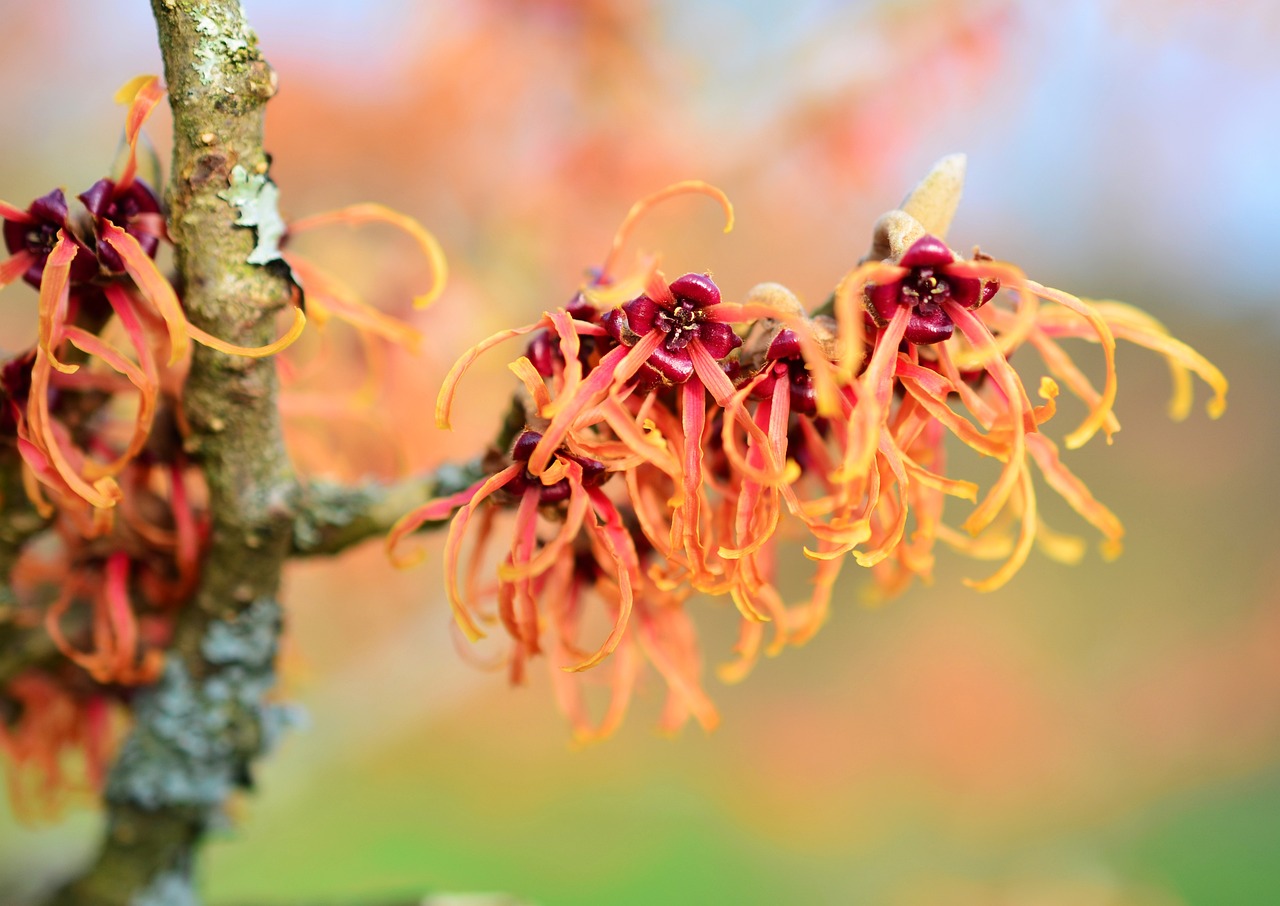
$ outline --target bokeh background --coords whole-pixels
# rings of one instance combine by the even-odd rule
[[[1129,528],[1125,556],[1069,568],[1035,558],[1008,588],[983,597],[959,585],[983,566],[944,558],[936,583],[877,609],[864,606],[865,577],[846,569],[831,622],[810,645],[763,663],[743,684],[712,689],[725,719],[716,733],[657,738],[658,683],[643,688],[622,731],[606,744],[573,752],[543,673],[517,690],[459,656],[435,566],[397,574],[375,547],[290,572],[287,696],[305,707],[308,722],[285,742],[207,853],[203,883],[211,904],[368,902],[425,890],[504,891],[537,903],[1258,904],[1280,901],[1280,500],[1277,242],[1280,238],[1280,7],[1270,0],[1113,0],[866,3],[571,0],[257,0],[247,10],[282,84],[269,112],[268,139],[289,216],[368,199],[407,210],[436,232],[451,258],[452,284],[435,309],[411,314],[405,299],[426,277],[406,242],[377,228],[304,237],[306,250],[428,335],[422,356],[380,356],[383,391],[372,409],[335,411],[323,403],[364,369],[356,345],[337,330],[294,385],[288,411],[296,459],[307,474],[390,474],[472,452],[491,436],[510,382],[499,356],[473,374],[454,436],[434,431],[429,413],[444,370],[475,339],[565,301],[633,199],[678,178],[704,177],[735,200],[740,226],[725,237],[706,201],[674,202],[646,223],[640,243],[663,250],[670,270],[711,270],[731,299],[763,279],[783,282],[816,303],[865,250],[869,227],[942,153],[968,151],[970,181],[951,239],[1014,261],[1047,285],[1141,304],[1223,368],[1233,385],[1225,419],[1168,423],[1165,366],[1140,349],[1120,349],[1122,433],[1068,460]],[[88,186],[111,162],[121,126],[113,88],[160,65],[146,3],[0,2],[0,197],[19,204],[55,185]],[[100,820],[84,800],[33,826],[0,805],[0,879],[16,891],[71,871],[90,854]],[[712,661],[730,645],[735,615],[720,604],[693,603]],[[8,330],[29,323],[35,298],[16,286],[2,296]],[[163,156],[169,120],[161,110],[149,128]]]

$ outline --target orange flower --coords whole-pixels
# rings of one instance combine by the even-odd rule
[[[457,623],[472,642],[484,636],[471,589],[465,594],[459,580],[460,551],[478,507],[492,497],[516,504],[515,529],[509,552],[498,569],[498,617],[517,645],[511,664],[513,681],[521,679],[526,657],[540,652],[540,625],[536,580],[548,572],[562,557],[573,555],[575,543],[584,539],[598,555],[602,572],[618,587],[618,611],[612,631],[597,651],[568,669],[579,671],[595,666],[615,649],[625,631],[634,600],[634,587],[639,578],[636,551],[615,504],[600,489],[609,476],[606,464],[564,450],[557,452],[554,466],[535,477],[527,462],[543,437],[535,432],[524,430],[516,440],[510,455],[511,464],[455,495],[429,501],[401,518],[387,537],[387,551],[393,562],[403,567],[419,562],[420,555],[400,556],[396,550],[403,538],[429,521],[441,521],[456,509],[445,544],[446,588]],[[551,539],[538,542],[539,509],[565,505],[560,526]],[[470,562],[480,564],[491,532],[492,519],[483,517]]]
[[[859,399],[871,401],[879,442],[897,450],[908,480],[898,479],[902,513],[912,500],[926,511],[901,568],[928,576],[930,542],[937,536],[979,557],[1005,547],[1006,562],[988,578],[967,583],[984,591],[1000,587],[1021,567],[1038,539],[1047,554],[1066,560],[1079,559],[1080,543],[1046,528],[1038,514],[1032,469],[1104,538],[1103,553],[1112,557],[1120,551],[1121,523],[1062,462],[1057,445],[1040,430],[1055,413],[1060,381],[1089,407],[1084,421],[1064,438],[1068,450],[1080,447],[1101,430],[1109,440],[1120,427],[1112,408],[1116,396],[1115,341],[1117,335],[1166,355],[1178,383],[1173,412],[1184,416],[1190,405],[1189,373],[1199,374],[1216,391],[1208,411],[1215,418],[1224,410],[1227,382],[1216,368],[1136,310],[1114,303],[1094,305],[1026,278],[1018,268],[977,253],[972,261],[963,261],[941,241],[959,199],[964,160],[956,155],[941,162],[898,210],[885,215],[877,226],[872,255],[885,255],[874,278],[847,279],[835,301],[843,323],[853,323],[865,312],[871,352],[858,382]],[[1003,463],[1000,475],[963,524],[969,540],[939,522],[943,496],[974,499],[975,486],[924,470],[920,462],[943,462],[940,432],[923,428],[931,421],[944,427],[968,446]],[[1103,348],[1106,370],[1101,391],[1077,368],[1056,340],[1066,336],[1090,339]],[[1039,352],[1049,372],[1037,389],[1042,405],[1034,405],[1010,357],[1026,344]],[[1011,544],[999,529],[1001,522],[1019,525]],[[1060,307],[1042,311],[1040,301],[1051,301]]]
[[[291,344],[306,323],[301,308],[294,308],[294,324],[280,340],[260,348],[240,347],[211,336],[187,321],[177,293],[152,260],[162,241],[167,240],[160,202],[154,191],[137,176],[136,150],[143,123],[165,92],[155,76],[139,76],[121,89],[116,98],[127,106],[125,134],[127,153],[120,175],[101,179],[78,197],[85,214],[73,217],[62,189],[55,189],[23,209],[0,202],[4,238],[12,256],[0,266],[0,288],[20,276],[39,289],[39,334],[33,359],[17,365],[30,373],[6,372],[5,387],[33,502],[46,513],[52,512],[41,487],[64,506],[86,505],[96,511],[97,532],[105,530],[110,518],[104,514],[121,499],[116,478],[145,445],[158,403],[161,361],[171,368],[185,361],[192,339],[229,354],[267,357]],[[85,379],[80,364],[63,361],[66,343],[106,365],[139,394],[135,427],[127,447],[105,463],[77,444],[57,418],[53,401],[59,389],[73,389]],[[110,316],[116,315],[133,349],[133,359],[99,334]]]
[[[598,722],[591,720],[580,687],[561,677],[556,691],[581,740],[615,729],[630,697],[643,654],[666,679],[671,696],[663,726],[673,727],[691,715],[709,729],[715,715],[698,682],[702,666],[686,606],[693,591],[732,598],[742,620],[734,659],[719,668],[727,682],[745,677],[758,657],[810,639],[826,618],[837,576],[848,558],[873,570],[886,594],[931,576],[938,539],[976,557],[1005,559],[993,576],[968,584],[987,591],[1009,581],[1036,542],[1058,559],[1079,559],[1083,542],[1047,528],[1038,514],[1033,471],[1103,535],[1107,554],[1118,552],[1121,524],[1064,465],[1057,447],[1040,429],[1055,415],[1060,382],[1087,404],[1087,418],[1065,437],[1069,449],[1116,430],[1115,338],[1122,337],[1165,354],[1174,372],[1176,417],[1187,414],[1193,372],[1215,387],[1212,415],[1221,413],[1227,383],[1216,369],[1145,316],[1116,302],[1093,305],[1029,280],[1017,268],[980,254],[963,261],[942,240],[958,199],[964,159],[945,159],[901,207],[878,222],[871,256],[841,280],[828,306],[811,316],[785,287],[762,283],[740,303],[724,301],[709,274],[690,273],[668,283],[651,258],[629,273],[615,275],[620,249],[640,215],[658,201],[687,191],[725,197],[701,182],[679,183],[636,203],[620,229],[604,265],[570,302],[529,325],[497,333],[468,350],[447,376],[437,404],[437,424],[447,428],[461,378],[479,355],[510,338],[530,336],[526,351],[509,366],[520,382],[513,446],[487,458],[486,477],[459,494],[430,501],[403,518],[387,540],[392,559],[404,535],[454,512],[445,549],[446,582],[457,622],[475,640],[482,619],[502,621],[513,640],[512,677],[518,680],[550,627],[552,664],[577,673],[612,655],[609,704]],[[804,553],[815,565],[808,599],[789,604],[775,586],[780,539],[797,528],[812,538]],[[484,548],[500,508],[514,508],[514,537],[498,571],[495,616],[477,609]],[[948,433],[1003,467],[988,490],[952,474],[946,446]],[[587,657],[576,640],[586,593],[607,607],[614,627],[604,645]],[[1064,337],[1083,337],[1103,346],[1106,373],[1099,391],[1058,345]],[[1009,356],[1029,344],[1048,367],[1034,404]],[[961,533],[943,521],[949,496],[974,504]],[[472,523],[480,524],[463,592],[459,579],[463,538]]]

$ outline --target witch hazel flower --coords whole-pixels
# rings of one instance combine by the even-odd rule
[[[1037,506],[1037,483],[1045,483],[1103,536],[1105,553],[1116,553],[1123,531],[1118,520],[1063,463],[1058,447],[1042,430],[1055,416],[1063,388],[1085,402],[1086,416],[1064,439],[1068,450],[1116,429],[1115,340],[1137,342],[1167,357],[1175,378],[1174,415],[1189,411],[1191,375],[1199,375],[1217,391],[1210,414],[1220,414],[1227,385],[1217,370],[1143,314],[1118,303],[1091,304],[1028,279],[1018,268],[976,251],[964,259],[944,242],[964,174],[962,157],[944,160],[902,205],[879,220],[871,254],[840,281],[829,303],[811,314],[785,286],[760,283],[740,302],[726,301],[711,275],[692,271],[669,281],[652,256],[625,270],[620,253],[639,217],[660,200],[692,192],[710,195],[732,212],[723,194],[701,182],[680,183],[638,201],[621,225],[604,263],[564,306],[546,312],[535,323],[497,333],[470,349],[451,369],[437,402],[437,424],[447,428],[462,376],[481,354],[509,339],[527,337],[525,351],[509,367],[521,384],[504,429],[514,431],[471,489],[423,504],[393,532],[392,547],[427,521],[452,518],[444,562],[457,622],[473,637],[480,621],[501,622],[516,644],[509,662],[516,679],[534,654],[565,670],[603,665],[610,691],[603,717],[591,719],[580,684],[557,673],[557,696],[581,739],[613,731],[626,708],[641,660],[651,662],[668,682],[670,714],[714,724],[699,682],[701,663],[688,614],[693,592],[731,599],[741,617],[734,657],[719,667],[722,680],[741,680],[759,658],[810,639],[830,613],[836,580],[846,561],[870,569],[886,594],[932,576],[937,541],[977,558],[1005,560],[993,575],[969,584],[988,591],[1008,581],[1036,545],[1060,560],[1080,559],[1084,542],[1046,526]],[[812,591],[800,602],[787,602],[777,586],[785,536],[813,563]],[[480,612],[482,551],[499,521],[515,530],[492,591],[497,611]],[[577,641],[581,600],[603,601],[614,623],[609,640],[590,657]],[[1001,465],[989,488],[957,475],[948,445],[953,438]],[[1105,373],[1099,387],[1072,361],[1062,342],[1080,337],[1102,347]],[[1037,351],[1047,371],[1031,391],[1010,358],[1026,346]],[[460,562],[463,535],[475,523],[478,538],[466,568]],[[973,507],[958,529],[945,518],[957,500]],[[463,604],[457,576],[468,576]]]
[[[676,556],[687,570],[705,570],[701,550],[692,568],[684,554],[686,536],[699,546],[701,482],[687,480],[689,463],[699,463],[708,423],[703,377],[708,375],[724,398],[735,394],[720,362],[741,343],[729,324],[716,317],[720,291],[706,274],[690,274],[669,283],[657,271],[655,259],[643,260],[635,271],[620,271],[621,249],[638,219],[657,202],[684,193],[708,194],[720,201],[731,225],[732,210],[722,193],[701,183],[687,181],[638,201],[620,227],[604,263],[565,307],[549,311],[533,324],[500,332],[469,349],[447,376],[437,404],[437,424],[447,428],[461,379],[480,354],[509,339],[532,335],[525,353],[510,366],[522,383],[521,406],[526,423],[505,455],[505,468],[491,457],[486,477],[460,494],[431,501],[405,517],[388,539],[393,559],[403,562],[396,545],[420,524],[454,514],[446,547],[447,584],[458,624],[469,637],[478,637],[483,619],[458,581],[460,547],[468,526],[478,525],[471,563],[484,550],[498,510],[515,511],[511,551],[498,568],[497,613],[487,617],[503,624],[516,643],[509,661],[513,678],[522,676],[526,659],[542,651],[541,630],[549,621],[563,626],[551,662],[572,673],[594,667],[623,647],[634,663],[637,649],[663,675],[685,704],[671,707],[663,725],[676,726],[691,714],[705,726],[714,724],[714,711],[702,694],[693,695],[701,660],[690,660],[695,646],[683,616],[635,602],[640,585],[678,609],[686,595],[648,576]],[[574,571],[572,587],[611,604],[614,629],[594,653],[562,640],[575,634],[546,592],[561,581],[552,567],[572,556],[591,567]],[[633,671],[615,665],[614,701],[626,702],[623,688]],[[626,480],[604,488],[604,479],[619,472]],[[638,550],[649,551],[643,576]]]
[[[660,201],[682,194],[705,194],[720,202],[731,227],[732,209],[722,192],[694,180],[670,186],[636,203],[619,228],[604,263],[564,308],[547,312],[534,324],[497,333],[466,352],[447,376],[437,405],[437,424],[447,428],[461,378],[480,354],[506,340],[533,334],[524,354],[510,368],[521,380],[525,435],[541,437],[526,456],[525,478],[490,479],[519,486],[521,482],[546,481],[566,453],[593,457],[624,477],[624,488],[613,491],[634,547],[652,550],[644,580],[665,593],[691,588],[732,597],[745,621],[773,621],[780,631],[774,642],[811,635],[821,618],[837,568],[823,563],[812,604],[788,609],[772,586],[774,560],[766,547],[778,523],[785,486],[798,477],[798,468],[786,458],[786,437],[793,385],[799,411],[841,411],[829,358],[800,307],[752,294],[744,303],[726,303],[711,276],[695,272],[667,281],[654,258],[643,258],[634,270],[620,269],[621,251],[639,217]],[[771,318],[788,331],[773,347],[770,365],[780,367],[793,378],[767,384],[767,375],[743,374],[737,354],[743,343],[733,324]],[[726,673],[745,674],[760,647],[757,632],[748,630],[739,646],[739,660]],[[442,498],[418,513],[441,519],[452,505]],[[557,539],[575,523],[564,511]],[[748,403],[751,392],[765,393],[770,403]],[[446,549],[446,570],[452,570],[457,551]],[[453,500],[475,502],[480,490]],[[834,321],[825,319],[826,333],[834,333]],[[489,495],[500,508],[505,496]]]
[[[929,512],[912,548],[917,570],[927,568],[931,540],[938,537],[970,552],[1005,549],[1006,562],[990,577],[968,583],[984,591],[1000,587],[1016,573],[1038,541],[1051,557],[1078,559],[1080,543],[1047,527],[1038,512],[1033,471],[1104,537],[1104,555],[1118,555],[1123,529],[1119,521],[1062,462],[1058,446],[1040,430],[1056,413],[1056,399],[1064,386],[1087,406],[1086,418],[1064,438],[1067,449],[1077,449],[1100,431],[1110,440],[1120,426],[1113,409],[1116,396],[1116,334],[1165,355],[1179,381],[1176,412],[1189,408],[1189,373],[1198,374],[1215,390],[1209,414],[1222,414],[1227,382],[1210,363],[1126,306],[1095,305],[1027,278],[1017,267],[980,254],[965,262],[945,245],[944,238],[963,186],[964,158],[958,155],[943,159],[898,209],[883,216],[877,225],[867,265],[881,268],[873,277],[844,282],[834,304],[843,323],[855,323],[861,313],[869,323],[867,365],[858,380],[859,399],[868,402],[880,438],[920,459],[943,461],[941,426],[974,450],[1002,462],[1000,474],[985,495],[976,499],[974,484],[938,476],[901,482],[899,501],[925,507]],[[1105,370],[1101,389],[1080,371],[1057,340],[1065,336],[1089,339],[1103,348]],[[1040,379],[1035,405],[1010,357],[1025,345],[1037,350],[1049,373]],[[957,534],[939,520],[942,498],[946,496],[975,498],[975,507]],[[997,526],[1016,525],[1012,538]],[[983,537],[996,530],[1000,544]]]
[[[707,436],[717,418],[727,431],[738,425],[753,439],[762,462],[754,466],[733,446],[727,451],[732,465],[773,485],[791,480],[795,474],[744,406],[742,397],[727,373],[735,367],[729,359],[742,342],[732,325],[749,320],[760,307],[724,303],[716,284],[708,274],[690,273],[668,282],[653,262],[647,269],[642,293],[600,315],[600,321],[616,346],[601,357],[590,378],[559,394],[544,414],[550,417],[544,445],[600,419],[600,406],[637,415],[642,408],[658,405],[678,413],[678,421],[663,433],[668,447],[678,456],[675,469],[663,469],[674,484],[668,532],[650,529],[657,520],[642,522],[650,542],[662,552],[673,569],[665,581],[687,578],[696,588],[715,593],[733,586],[731,565],[720,553],[708,515],[702,458]],[[721,192],[700,182],[677,183],[635,204],[619,231],[601,274],[606,276],[637,216],[658,201],[682,192],[700,192],[719,200],[727,213],[726,230],[732,226],[732,208]],[[616,289],[606,280],[606,292],[588,286],[583,293],[594,302],[619,300]],[[539,449],[530,462],[535,473],[545,452]],[[609,418],[611,428],[618,430],[617,414]],[[644,459],[647,442],[635,448]]]
[[[17,810],[53,809],[68,788],[85,786],[97,792],[105,779],[105,766],[115,747],[120,706],[132,697],[135,687],[153,681],[171,639],[178,615],[197,583],[200,557],[209,537],[209,519],[196,503],[202,483],[175,444],[169,462],[155,448],[130,461],[120,478],[121,496],[110,531],[90,538],[76,508],[59,507],[48,535],[19,549],[9,578],[14,604],[0,619],[17,626],[42,627],[61,656],[8,678],[0,689],[0,754],[4,755]],[[84,762],[83,778],[66,769],[78,758]],[[6,711],[4,703],[16,703],[18,712]]]
[[[900,309],[909,311],[903,335],[904,342],[917,345],[932,345],[949,339],[954,331],[954,323],[947,309],[948,305],[955,305],[971,311],[991,300],[999,289],[999,280],[984,280],[970,275],[962,266],[958,266],[954,253],[936,236],[925,235],[914,242],[896,263],[901,274],[895,279],[868,285],[865,291],[868,312],[878,328],[886,328]]]
[[[619,587],[620,603],[615,626],[599,649],[571,669],[586,670],[607,657],[618,645],[631,612],[638,573],[636,552],[616,506],[600,487],[610,477],[604,463],[563,450],[558,451],[553,467],[536,476],[528,469],[529,458],[543,437],[526,429],[516,439],[509,455],[510,464],[454,495],[432,500],[401,517],[387,537],[386,549],[393,563],[404,568],[421,560],[421,552],[402,554],[398,549],[405,538],[429,521],[442,521],[454,513],[446,540],[446,591],[458,625],[472,642],[486,635],[479,624],[485,620],[459,578],[459,554],[474,520],[481,523],[471,557],[474,563],[482,558],[492,531],[492,517],[475,518],[480,506],[492,498],[515,505],[515,527],[509,551],[499,568],[497,617],[516,643],[511,662],[512,680],[521,680],[527,658],[540,652],[541,627],[534,582],[565,556],[573,556],[574,546],[583,536],[599,545],[611,569],[607,571]],[[539,540],[540,511],[560,507],[553,512],[560,525],[551,539]]]
[[[46,514],[52,511],[46,493],[63,506],[84,505],[105,514],[121,499],[117,476],[146,443],[166,373],[182,367],[193,340],[232,355],[268,356],[288,346],[300,333],[306,320],[300,307],[293,310],[294,323],[278,341],[259,348],[240,347],[212,336],[188,322],[177,293],[153,260],[166,236],[161,201],[137,173],[137,148],[143,124],[165,92],[157,77],[141,75],[122,88],[116,100],[127,105],[125,132],[126,153],[120,174],[102,179],[76,197],[81,209],[73,212],[62,189],[55,189],[23,209],[0,201],[4,240],[11,254],[0,266],[0,287],[20,277],[39,289],[39,333],[32,360],[17,362],[28,374],[7,374],[5,389],[32,501]],[[101,381],[81,366],[95,361],[104,364],[138,395],[135,428],[126,448],[105,461],[77,443],[56,412],[58,396]],[[119,322],[132,351],[118,348],[100,332],[113,315]],[[98,532],[108,528],[109,515],[96,516]]]
[[[696,375],[694,357],[703,352],[714,361],[722,361],[742,343],[730,324],[715,319],[715,307],[721,303],[720,290],[707,274],[687,274],[667,284],[660,280],[653,281],[645,294],[605,314],[601,319],[611,337],[625,346],[635,346],[651,333],[659,334],[658,342],[638,374],[641,382],[655,385],[661,380],[671,384],[684,384]]]
[[[10,257],[0,267],[0,285],[5,285],[20,277],[38,290],[46,263],[62,237],[70,236],[70,241],[77,246],[77,252],[82,252],[73,275],[79,281],[90,280],[96,271],[89,248],[76,238],[69,224],[70,212],[64,191],[58,188],[33,201],[25,210],[0,202],[0,216],[4,217],[3,234]]]

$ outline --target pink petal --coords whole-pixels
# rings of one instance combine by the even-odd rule
[[[742,345],[742,341],[728,324],[719,322],[709,321],[701,324],[699,328],[699,338],[706,349],[715,359],[722,359],[734,349]]]
[[[867,308],[879,327],[884,327],[893,316],[900,304],[901,288],[901,281],[885,284],[868,284],[865,289],[866,299],[868,303]]]
[[[673,351],[667,348],[665,344],[659,344],[649,357],[646,363],[661,373],[670,383],[681,384],[689,380],[695,370],[687,347]]]
[[[932,311],[913,310],[904,335],[907,342],[919,345],[932,345],[949,339],[954,331],[954,325],[950,317],[939,307],[931,307]]]
[[[936,266],[951,264],[955,259],[950,249],[939,239],[931,235],[925,235],[916,241],[903,255],[899,262],[901,266],[910,268]]]
[[[718,288],[708,275],[691,273],[678,278],[669,285],[671,293],[678,299],[683,299],[694,303],[700,307],[707,307],[718,305],[722,299]]]

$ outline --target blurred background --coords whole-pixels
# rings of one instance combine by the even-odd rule
[[[437,234],[451,259],[451,286],[433,310],[412,313],[406,300],[427,278],[408,242],[378,227],[301,236],[297,247],[427,333],[422,355],[378,355],[383,390],[372,408],[339,411],[322,401],[366,372],[358,343],[336,325],[299,367],[286,408],[295,456],[305,474],[388,475],[471,453],[492,437],[511,378],[497,355],[469,377],[454,436],[435,431],[430,410],[445,369],[468,344],[565,301],[635,198],[677,179],[699,177],[723,187],[737,204],[738,229],[722,236],[713,206],[700,198],[669,204],[645,223],[638,243],[664,252],[668,271],[711,270],[730,299],[762,280],[781,281],[815,304],[866,250],[870,226],[945,152],[969,152],[969,180],[951,243],[1019,263],[1034,278],[1080,295],[1136,302],[1219,365],[1233,384],[1225,418],[1167,422],[1168,372],[1157,358],[1133,346],[1119,350],[1121,434],[1067,459],[1128,527],[1124,557],[1066,567],[1035,557],[1007,588],[984,597],[959,584],[985,567],[944,556],[936,583],[876,609],[863,605],[866,577],[849,564],[828,626],[805,648],[788,650],[735,687],[709,680],[724,723],[714,734],[655,735],[661,683],[643,687],[620,734],[600,746],[573,752],[543,671],[518,690],[460,657],[440,588],[438,538],[424,569],[394,572],[376,545],[290,573],[286,694],[307,712],[206,854],[203,883],[210,904],[363,902],[428,890],[505,891],[535,903],[1244,904],[1280,902],[1280,503],[1276,248],[1279,239],[1280,7],[1270,0],[1079,0],[1075,2],[749,2],[274,0],[247,7],[282,89],[269,108],[268,139],[287,217],[373,200],[410,212]],[[131,75],[160,69],[147,3],[6,2],[0,39],[0,197],[21,206],[58,183],[80,192],[111,164],[122,121],[110,94]],[[0,805],[0,879],[19,887],[70,872],[92,852],[100,819],[83,796],[56,818],[22,822]],[[691,602],[711,662],[727,658],[737,616],[722,603]],[[16,285],[3,294],[6,337],[33,325],[34,295]],[[163,159],[170,120],[162,109],[148,128]]]

